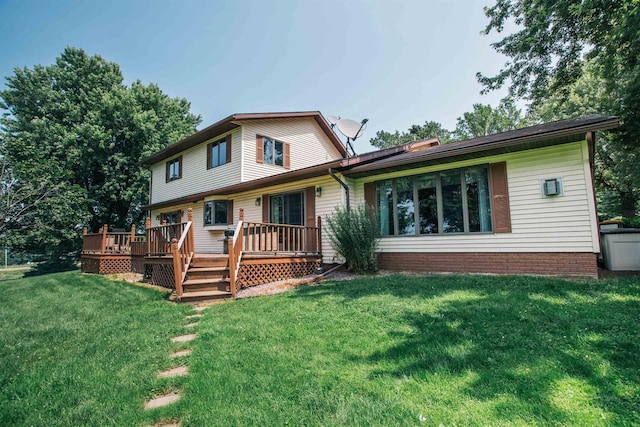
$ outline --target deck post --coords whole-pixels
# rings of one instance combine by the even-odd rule
[[[317,251],[320,256],[322,256],[322,221],[321,216],[317,216]]]
[[[244,221],[244,208],[240,208],[239,213],[239,219],[240,221]]]
[[[84,226],[83,229],[83,236],[86,235],[87,235],[88,231],[88,230],[87,226]]]
[[[187,252],[191,254],[195,253],[195,244],[193,220],[193,209],[188,207],[187,214],[188,221],[192,223],[191,227],[189,230],[189,237],[187,240],[188,245],[187,248]]]
[[[135,224],[132,224],[131,226],[131,230],[129,246],[129,252],[131,255],[131,249],[135,240],[135,235],[136,229]]]
[[[101,250],[101,254],[102,254],[106,253],[107,233],[108,229],[108,225],[106,224],[104,224],[102,228],[102,233]]]
[[[174,279],[177,297],[180,299],[182,295],[182,276],[180,256],[178,248],[178,240],[174,237],[171,241],[171,250],[173,259],[174,275]]]
[[[151,252],[151,240],[149,230],[151,227],[151,218],[147,216],[145,223],[145,229],[147,244],[147,250],[146,255],[148,256]]]

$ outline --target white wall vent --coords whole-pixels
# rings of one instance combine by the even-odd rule
[[[553,178],[541,180],[541,193],[543,197],[559,196],[563,195],[562,178]]]

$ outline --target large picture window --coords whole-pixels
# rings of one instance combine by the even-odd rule
[[[376,182],[376,203],[379,215],[382,235],[416,235],[491,232],[492,228],[488,167],[483,165],[467,168],[392,179]]]

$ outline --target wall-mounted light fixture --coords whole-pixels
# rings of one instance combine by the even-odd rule
[[[259,197],[255,199],[255,206],[261,206],[261,198]]]
[[[316,197],[321,197],[322,193],[322,187],[316,187]]]

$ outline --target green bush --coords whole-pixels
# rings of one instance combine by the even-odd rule
[[[380,234],[377,216],[374,211],[365,205],[361,205],[352,210],[337,208],[334,214],[327,218],[327,222],[330,240],[333,247],[346,261],[349,270],[358,273],[372,273],[378,270],[375,254]]]

